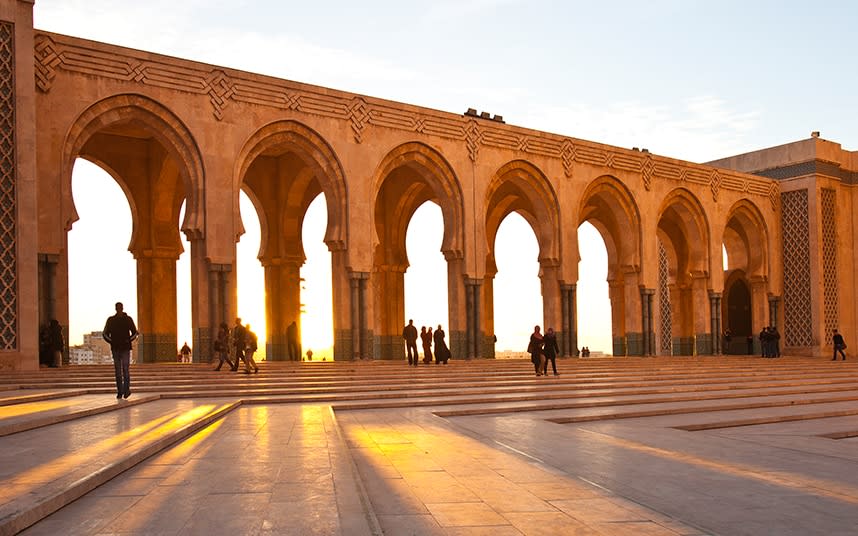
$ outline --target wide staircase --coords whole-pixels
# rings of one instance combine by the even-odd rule
[[[0,374],[0,455],[3,484],[0,494],[0,535],[17,533],[143,461],[202,430],[242,405],[301,404],[332,406],[337,413],[359,410],[423,408],[442,418],[517,413],[538,413],[546,420],[559,424],[687,414],[681,428],[688,431],[858,415],[858,364],[851,361],[833,363],[824,358],[792,357],[773,359],[732,357],[558,359],[559,375],[535,376],[531,362],[520,360],[451,361],[449,365],[408,366],[403,362],[376,361],[280,363],[262,362],[256,375],[213,370],[209,364],[149,364],[132,366],[132,396],[126,400],[116,400],[112,366],[86,366]],[[857,437],[858,430],[830,430],[831,438]]]

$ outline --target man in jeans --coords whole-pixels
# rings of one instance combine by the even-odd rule
[[[103,331],[103,339],[110,344],[114,363],[117,392],[117,399],[122,398],[126,399],[131,395],[130,384],[130,362],[132,343],[139,335],[133,319],[124,312],[122,303],[118,301],[115,305],[116,314],[108,318]]]

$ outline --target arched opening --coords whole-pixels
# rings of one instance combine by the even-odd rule
[[[326,198],[322,192],[309,205],[305,214],[302,227],[302,239],[306,260],[301,269],[301,304],[302,308],[301,329],[301,339],[304,343],[304,353],[312,351],[314,360],[334,360],[333,335],[332,267],[331,254],[324,241],[328,219]]]
[[[659,263],[659,296],[660,324],[662,328],[662,336],[658,346],[666,349],[666,337],[671,337],[671,352],[676,355],[711,354],[714,346],[710,325],[708,283],[708,230],[703,211],[698,201],[690,192],[681,189],[673,192],[666,198],[658,222],[657,232]],[[665,321],[666,317],[670,319],[669,326]]]
[[[100,333],[108,316],[113,315],[115,302],[122,301],[126,312],[137,321],[137,265],[128,248],[132,233],[132,220],[127,197],[118,183],[109,173],[92,162],[79,158],[75,162],[72,174],[72,194],[79,219],[67,234],[69,325],[64,331],[70,349],[68,359],[69,364],[108,364],[113,362],[109,347],[101,338]],[[133,351],[132,359],[135,363],[139,357]]]
[[[257,256],[260,247],[261,235],[260,217],[257,209],[250,196],[241,190],[239,202],[240,212],[245,232],[236,245],[236,255],[237,316],[241,318],[244,325],[249,324],[252,331],[258,336],[258,349],[253,359],[259,361],[267,358],[266,349],[266,338],[265,281],[264,269]],[[235,319],[231,319],[228,324],[231,328]]]
[[[591,356],[602,354],[611,355],[613,349],[610,296],[608,285],[608,255],[604,240],[598,230],[591,223],[585,222],[578,227],[578,244],[580,256],[578,267],[577,306],[578,332],[577,342],[579,349],[585,347],[591,352]]]
[[[749,337],[752,344],[759,331],[767,325],[768,287],[766,248],[766,227],[762,216],[757,207],[747,200],[740,200],[731,209],[723,233],[722,243],[725,260],[723,277],[724,283],[724,290],[721,313],[725,331],[730,329],[731,353],[749,353],[748,343]]]
[[[487,335],[483,346],[490,349],[483,355],[518,356],[525,351],[534,325],[540,325],[544,331],[549,327],[556,331],[561,355],[569,355],[571,334],[563,329],[569,325],[561,310],[559,223],[559,209],[555,193],[545,175],[529,161],[516,160],[503,165],[495,174],[486,190],[486,258],[485,277],[483,281],[483,308],[486,312],[481,321],[481,332]],[[510,247],[523,248],[518,251],[506,249]],[[512,277],[521,277],[517,282]]]
[[[140,332],[136,352],[137,362],[175,361],[177,348],[177,283],[176,262],[183,250],[180,234],[179,215],[183,202],[187,202],[188,210],[180,225],[183,232],[200,237],[204,223],[204,213],[199,206],[202,183],[202,164],[195,142],[187,129],[168,109],[146,97],[129,94],[110,97],[87,108],[70,128],[63,149],[62,162],[63,176],[60,186],[61,199],[59,221],[69,230],[78,217],[71,190],[74,161],[79,158],[93,162],[110,174],[123,190],[132,216],[132,229],[129,249],[136,260],[137,306],[137,324]],[[60,298],[68,295],[67,280],[56,280]]]
[[[578,349],[585,346],[592,351],[597,344],[602,348],[606,343],[602,334],[601,342],[590,343],[593,333],[604,333],[605,328],[597,326],[609,321],[610,343],[607,353],[618,356],[629,355],[645,355],[654,352],[649,336],[644,337],[641,315],[640,285],[641,229],[639,211],[632,194],[622,182],[615,177],[605,175],[596,179],[587,188],[582,197],[580,208],[578,240],[579,270],[576,289],[577,315],[577,339],[584,338],[577,345]],[[588,323],[595,320],[597,325],[588,327]],[[609,314],[609,320],[599,317]],[[607,304],[603,298],[607,293]]]
[[[539,274],[539,245],[533,230],[527,220],[517,213],[513,211],[503,219],[498,228],[493,248],[496,274],[493,280],[493,304],[494,334],[497,338],[495,357],[499,358],[512,357],[521,357],[526,350],[534,325],[543,325],[543,304]]]
[[[410,262],[406,242],[409,226],[419,208],[429,201],[439,207],[442,218],[442,239],[440,247],[444,256],[448,284],[446,290],[449,326],[437,318],[432,324],[436,327],[440,322],[446,334],[446,342],[454,358],[464,358],[464,290],[462,240],[462,208],[460,187],[448,163],[434,150],[422,144],[410,143],[396,148],[383,159],[375,175],[375,200],[372,207],[372,215],[375,233],[370,284],[372,293],[374,338],[374,357],[382,359],[405,359],[405,350],[402,338],[403,326],[407,323],[405,297],[405,274]]]
[[[331,285],[338,286],[337,296],[348,295],[348,282],[344,260],[346,207],[345,182],[339,162],[330,146],[312,129],[293,121],[279,121],[265,126],[249,138],[239,156],[236,170],[242,189],[252,200],[259,217],[260,237],[258,256],[264,270],[264,301],[267,359],[300,361],[308,349],[313,351],[314,358],[331,359],[336,351],[325,353],[333,340],[331,333],[345,328],[348,311],[335,311],[332,319],[325,311],[331,310],[329,298],[323,306],[305,302],[309,295],[334,295]],[[324,229],[324,242],[330,251],[327,255],[329,266],[324,272],[331,274],[324,284],[317,279],[321,272],[306,265],[305,236],[312,234],[310,249],[320,243],[314,232],[320,228]],[[324,204],[323,217],[327,220],[324,224],[317,222],[320,208],[309,209],[316,202]],[[313,322],[315,326],[305,331],[303,324],[305,320]],[[313,339],[304,344],[303,335],[312,334]],[[328,327],[322,334],[319,325],[325,321]],[[308,218],[314,222],[308,227],[303,224]],[[306,280],[311,271],[313,282]]]
[[[750,289],[742,276],[735,276],[729,283],[726,294],[727,299],[726,316],[724,323],[731,334],[730,349],[725,349],[727,353],[746,353],[746,346],[745,342],[749,336],[753,336],[751,297]]]
[[[404,275],[405,318],[414,320],[414,324],[419,330],[423,327],[436,329],[438,324],[449,327],[449,314],[447,294],[447,266],[441,250],[443,238],[443,217],[440,207],[434,202],[426,201],[416,210],[408,223],[406,241],[408,267]]]

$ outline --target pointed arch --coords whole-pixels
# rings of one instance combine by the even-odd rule
[[[493,264],[495,239],[501,223],[511,212],[517,212],[529,223],[535,234],[539,245],[539,261],[558,264],[561,256],[560,237],[560,218],[559,203],[555,192],[545,174],[535,165],[524,160],[514,160],[500,167],[489,183],[486,191],[485,202],[487,251],[489,252],[489,265]]]
[[[601,234],[608,254],[608,278],[612,280],[620,266],[640,266],[642,241],[640,213],[634,197],[625,184],[615,177],[608,175],[604,175],[590,182],[580,200],[578,226],[585,222],[591,223]]]
[[[425,144],[417,142],[409,142],[393,148],[381,161],[373,175],[373,198],[371,218],[375,223],[375,234],[373,246],[377,248],[380,242],[385,241],[383,256],[389,262],[396,264],[407,263],[405,256],[405,235],[408,221],[415,210],[426,201],[434,201],[441,207],[444,223],[442,250],[447,258],[462,258],[464,251],[464,206],[462,190],[458,179],[450,164],[439,152]],[[380,218],[379,209],[382,204],[386,207],[385,224]],[[381,239],[387,233],[387,240]]]
[[[347,244],[348,192],[343,168],[334,150],[321,135],[304,124],[291,120],[283,120],[267,124],[252,134],[244,144],[236,160],[236,172],[234,177],[235,205],[234,212],[238,214],[238,192],[245,180],[247,173],[258,157],[290,153],[296,155],[311,172],[302,174],[304,179],[292,189],[300,189],[299,196],[302,200],[312,193],[310,200],[302,204],[304,211],[318,192],[314,191],[307,195],[306,190],[311,179],[316,178],[321,191],[325,193],[328,211],[328,219],[325,240],[331,250],[344,250]],[[269,237],[267,232],[262,241],[267,245]],[[239,236],[244,230],[239,224],[238,229]]]
[[[86,153],[86,143],[99,133],[121,129],[125,135],[151,138],[158,141],[177,164],[187,200],[184,220],[180,228],[190,240],[203,238],[205,226],[205,212],[203,206],[204,169],[200,152],[195,139],[185,124],[168,108],[148,97],[136,94],[120,94],[103,99],[95,103],[82,112],[71,125],[63,146],[62,165],[62,188],[68,195],[63,196],[62,216],[65,227],[69,229],[78,218],[71,192],[72,172],[75,158],[82,157],[99,164],[119,182],[126,194],[132,207],[132,214],[136,214],[136,208],[127,188],[119,178],[119,174],[96,155]],[[132,241],[136,233],[136,225]]]

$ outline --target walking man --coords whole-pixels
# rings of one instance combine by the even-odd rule
[[[239,362],[243,361],[247,367],[247,363],[245,357],[246,345],[247,343],[246,330],[241,322],[241,318],[236,318],[236,322],[232,331],[232,335],[234,350],[234,359],[232,371],[238,371]]]
[[[842,360],[846,360],[846,356],[844,350],[847,347],[841,334],[835,329],[833,332],[833,343],[834,349],[833,360],[837,361],[837,356],[838,352],[842,355]]]
[[[417,366],[419,358],[416,342],[418,337],[418,333],[416,328],[413,324],[413,320],[409,320],[408,325],[404,327],[402,336],[405,341],[406,345],[408,361],[409,365]]]
[[[139,334],[132,318],[125,313],[121,302],[116,302],[115,307],[116,314],[108,318],[103,330],[103,339],[110,344],[115,370],[115,378],[117,390],[117,399],[123,398],[127,399],[131,395],[130,382],[130,363],[132,344]]]

